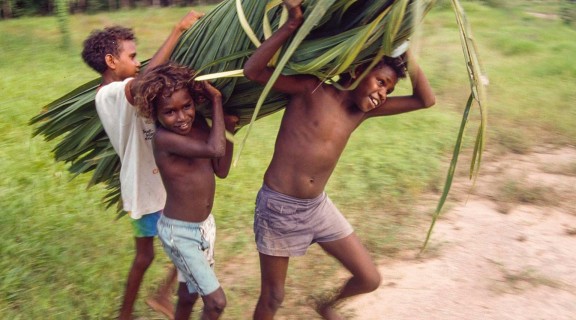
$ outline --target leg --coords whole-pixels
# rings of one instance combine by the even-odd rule
[[[170,319],[174,318],[174,310],[171,300],[172,290],[173,286],[176,282],[177,270],[175,266],[171,264],[167,273],[166,277],[157,289],[156,292],[152,297],[147,299],[146,302],[152,309],[165,315]]]
[[[152,262],[154,258],[153,237],[135,237],[136,249],[136,255],[128,275],[124,297],[120,312],[119,319],[122,320],[126,320],[131,319],[134,305],[144,274]]]
[[[182,282],[179,282],[178,291],[178,300],[174,317],[175,320],[187,320],[190,318],[195,302],[197,301],[198,295],[197,293],[189,293],[186,283]]]
[[[226,305],[226,298],[223,290],[220,286],[216,291],[211,293],[208,295],[202,297],[204,304],[203,313],[202,311],[201,320],[211,320],[219,318],[223,312]]]
[[[284,290],[289,260],[289,257],[281,257],[271,256],[260,253],[261,285],[261,292],[253,317],[256,320],[265,320],[272,319],[284,300]]]
[[[351,235],[339,240],[318,244],[329,254],[337,259],[352,275],[334,297],[321,303],[318,307],[318,312],[326,319],[341,319],[332,307],[338,302],[343,299],[360,294],[370,292],[376,290],[380,284],[381,280],[380,275],[367,250],[362,244],[356,234],[352,233]]]

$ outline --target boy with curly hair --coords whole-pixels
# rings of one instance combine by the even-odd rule
[[[225,129],[233,132],[238,120],[235,116],[223,116],[221,93],[207,82],[193,82],[194,72],[186,67],[168,63],[156,68],[143,77],[137,89],[136,104],[140,114],[155,121],[157,128],[153,141],[154,156],[167,193],[167,198],[163,213],[158,222],[158,233],[164,249],[186,280],[186,285],[180,283],[178,293],[180,299],[191,299],[193,304],[201,295],[204,305],[201,319],[218,319],[226,306],[226,297],[213,270],[216,228],[212,210],[216,184],[215,177],[224,178],[229,174],[232,155],[232,143],[226,142]],[[212,127],[195,109],[197,103],[210,100],[212,111]],[[189,309],[176,308],[175,319],[187,319],[191,311],[191,305]]]
[[[156,223],[160,216],[166,197],[165,191],[153,158],[151,140],[154,134],[154,124],[138,116],[133,105],[134,90],[141,78],[147,71],[168,60],[181,35],[195,23],[204,14],[191,11],[175,26],[169,36],[151,59],[146,69],[141,72],[141,65],[137,58],[135,35],[131,29],[119,26],[108,27],[101,30],[94,30],[84,42],[82,56],[84,62],[102,76],[102,81],[95,98],[96,109],[105,131],[113,147],[121,161],[120,178],[123,209],[129,212],[134,231],[136,254],[127,279],[125,292],[119,314],[119,320],[132,319],[134,305],[144,274],[154,258],[153,238],[157,235]],[[173,310],[169,297],[171,284],[175,281],[176,272],[173,267],[155,296],[147,301],[150,306],[172,318]]]

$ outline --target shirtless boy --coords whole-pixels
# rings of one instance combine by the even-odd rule
[[[273,157],[264,177],[264,183],[257,196],[254,225],[255,236],[260,259],[261,275],[261,293],[254,312],[254,319],[273,319],[285,296],[284,287],[290,257],[303,255],[311,244],[318,243],[324,251],[335,258],[350,272],[351,276],[333,297],[319,303],[316,307],[319,314],[326,319],[340,319],[335,308],[337,303],[346,298],[375,290],[380,285],[381,277],[367,250],[353,231],[351,226],[326,195],[324,189],[351,134],[367,118],[397,114],[426,108],[435,104],[435,98],[427,79],[417,64],[410,58],[409,74],[413,91],[409,96],[387,97],[393,91],[399,78],[405,75],[399,59],[387,58],[374,67],[353,91],[340,90],[311,75],[280,76],[274,85],[274,90],[288,94],[290,98],[285,110],[277,138]],[[258,48],[245,64],[244,73],[247,78],[263,84],[269,80],[274,70],[266,65],[274,54],[296,31],[303,22],[302,0],[283,0],[289,12],[289,20]],[[352,77],[344,77],[340,83],[343,87],[350,85],[363,69],[359,68]]]
[[[224,178],[229,174],[232,154],[232,144],[225,139],[225,128],[232,132],[239,118],[231,116],[223,117],[221,93],[207,82],[193,82],[194,72],[186,67],[168,63],[153,70],[143,78],[142,83],[138,88],[136,101],[140,114],[155,121],[157,128],[153,141],[154,156],[167,194],[167,198],[163,213],[158,222],[158,234],[166,252],[186,280],[185,284],[181,283],[178,291],[179,299],[192,299],[192,304],[177,305],[175,319],[188,319],[193,304],[200,294],[204,303],[202,319],[218,319],[226,306],[225,295],[213,270],[213,257],[216,228],[212,212],[215,190],[215,177]],[[204,118],[196,112],[195,103],[200,98],[210,100],[212,108],[212,127],[210,128]]]

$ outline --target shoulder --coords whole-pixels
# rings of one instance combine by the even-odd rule
[[[176,134],[166,129],[161,126],[156,127],[154,135],[152,138],[152,142],[155,149],[162,150],[170,149],[175,143],[177,144],[180,139],[178,134]]]
[[[139,119],[136,108],[129,102],[124,91],[127,83],[123,81],[121,82],[113,82],[102,87],[97,93],[95,99],[95,108],[99,118],[103,125],[108,131],[112,127],[125,126],[136,126]]]
[[[122,81],[116,81],[110,82],[100,87],[97,93],[97,96],[106,96],[121,93],[123,93],[126,87],[134,78],[130,77]]]
[[[126,89],[129,85],[133,78],[129,78],[123,81],[117,81],[109,83],[101,87],[98,91],[95,98],[96,105],[109,104],[117,104],[121,102],[129,102],[128,98],[126,94]]]
[[[165,129],[161,128],[156,128],[156,130],[152,139],[152,144],[154,156],[157,161],[161,160],[162,156],[167,154],[167,149],[169,137],[170,132],[167,132]]]
[[[132,106],[131,105],[126,95],[126,89],[132,78],[130,78],[123,81],[117,81],[109,83],[101,87],[96,94],[95,98],[95,102],[97,110],[110,109],[116,109],[128,106]]]
[[[320,87],[324,85],[324,84],[320,79],[313,75],[303,74],[298,75],[281,76],[274,85],[274,89],[288,94],[294,96],[301,95],[299,96],[304,96],[313,94]]]
[[[152,141],[155,147],[158,146],[158,147],[162,147],[162,145],[166,138],[166,136],[170,134],[167,130],[162,127],[156,127],[156,128]]]

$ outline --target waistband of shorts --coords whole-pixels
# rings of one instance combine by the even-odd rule
[[[209,220],[213,218],[213,214],[210,214],[204,221],[200,222],[192,222],[174,219],[169,218],[162,214],[158,222],[163,224],[177,227],[196,228],[200,228]]]
[[[326,193],[322,192],[321,194],[314,198],[307,199],[299,198],[287,195],[274,190],[269,187],[264,183],[261,188],[265,192],[274,194],[275,198],[284,202],[298,205],[304,207],[315,206],[324,201],[326,197]]]

